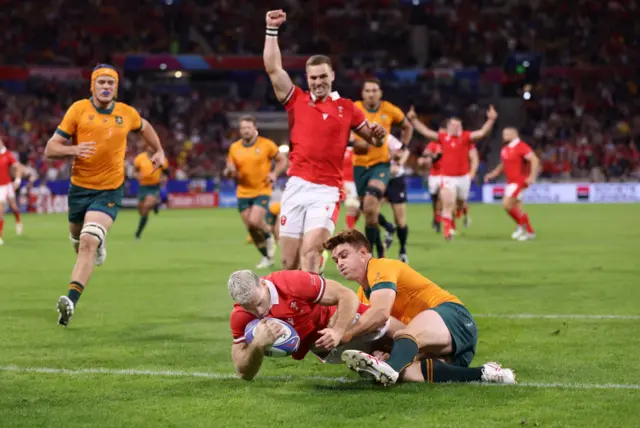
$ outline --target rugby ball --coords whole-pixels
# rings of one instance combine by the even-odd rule
[[[285,333],[276,340],[273,345],[267,346],[264,350],[265,355],[271,357],[287,357],[297,351],[300,344],[300,337],[294,328],[286,322],[275,318],[267,318],[268,322],[274,322],[278,323],[284,327]],[[255,329],[260,321],[260,319],[254,319],[245,327],[245,341],[249,344],[253,341]]]

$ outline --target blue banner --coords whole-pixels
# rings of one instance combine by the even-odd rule
[[[164,200],[168,193],[188,193],[195,191],[200,193],[205,192],[209,193],[217,190],[220,195],[220,207],[234,207],[238,204],[235,194],[236,186],[234,180],[221,180],[218,182],[211,179],[192,179],[190,180],[170,180],[162,191]],[[429,203],[431,199],[425,181],[423,177],[406,177],[407,193],[407,198],[410,203]],[[52,181],[48,182],[48,186],[53,195],[64,195],[68,194],[70,184],[68,180]],[[127,180],[125,183],[125,197],[136,197],[139,186],[138,182],[134,180]],[[482,202],[482,186],[478,185],[474,182],[471,186],[469,202]],[[283,189],[287,179],[279,179],[276,186]]]

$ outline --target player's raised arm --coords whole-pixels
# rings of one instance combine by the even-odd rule
[[[266,33],[263,57],[266,72],[267,72],[272,83],[276,97],[281,102],[285,102],[293,89],[293,83],[289,75],[283,68],[281,54],[278,43],[278,31],[280,27],[286,20],[286,13],[282,10],[273,10],[266,13]]]
[[[473,146],[469,151],[470,168],[469,172],[469,176],[472,180],[476,176],[479,166],[479,155],[477,149]]]
[[[359,302],[355,293],[351,290],[332,280],[325,279],[325,288],[324,293],[319,303],[324,306],[337,306],[333,327],[324,329],[319,332],[321,336],[316,342],[316,346],[323,348],[330,349],[337,347],[340,343],[346,330],[352,323],[358,308]]]
[[[410,122],[414,129],[423,136],[432,140],[438,140],[439,137],[438,132],[433,130],[429,128],[423,123],[419,120],[413,106],[412,106],[408,112],[407,111],[406,117]]]
[[[487,111],[487,120],[479,130],[473,131],[469,134],[472,141],[478,140],[484,138],[489,135],[497,119],[498,115],[496,110],[495,110],[492,104]]]

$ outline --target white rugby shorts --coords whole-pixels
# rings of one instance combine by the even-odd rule
[[[333,235],[340,208],[340,193],[338,188],[325,185],[312,183],[299,177],[294,176],[289,179],[282,195],[280,219],[280,236],[295,238],[300,238],[306,233],[314,229],[325,228]]]
[[[466,201],[469,197],[471,182],[471,178],[467,175],[462,176],[441,176],[441,188],[445,188],[455,193],[457,200],[461,200]]]

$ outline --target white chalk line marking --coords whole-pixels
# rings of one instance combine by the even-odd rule
[[[208,372],[195,372],[164,370],[160,371],[132,369],[111,369],[103,368],[69,369],[38,367],[20,367],[13,365],[9,366],[0,366],[0,372],[76,375],[93,374],[125,376],[183,377],[204,378],[222,380],[239,379],[235,374],[231,374]],[[555,383],[521,382],[512,387],[575,389],[595,390],[599,389],[610,390],[640,390],[640,384],[599,384],[577,383]],[[330,382],[339,383],[354,383],[359,381],[345,377],[305,376],[265,376],[258,379],[282,381],[293,381],[297,380]],[[481,383],[471,383],[477,386],[500,386],[507,387],[508,385]]]
[[[476,318],[483,318],[528,319],[586,319],[603,320],[607,319],[618,320],[640,320],[640,315],[615,315],[593,314],[494,314],[491,313],[487,314],[471,314]]]

